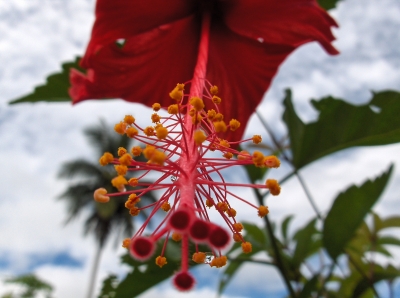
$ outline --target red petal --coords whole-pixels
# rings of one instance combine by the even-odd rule
[[[249,118],[262,99],[263,96],[269,87],[272,79],[276,73],[279,66],[287,56],[294,48],[289,46],[284,46],[262,43],[237,35],[222,25],[216,25],[211,28],[209,59],[207,70],[207,77],[211,83],[219,87],[219,94],[223,101],[219,106],[224,116],[224,120],[228,123],[230,119],[235,118],[241,122],[240,128],[234,132],[230,132],[231,135],[226,137],[229,140],[238,140],[242,135]]]
[[[193,16],[188,17],[141,34],[128,39],[122,48],[113,43],[105,46],[95,55],[91,56],[90,63],[90,77],[71,71],[71,78],[72,86],[69,92],[75,103],[92,98],[122,98],[128,101],[142,103],[151,106],[154,102],[158,102],[165,107],[173,103],[168,94],[178,83],[182,83],[192,78],[194,66],[196,62],[199,37],[199,24]]]
[[[91,39],[84,57],[81,63],[84,68],[89,68],[90,64],[89,60],[99,49],[108,44],[113,43],[118,39],[127,38],[147,31],[190,15],[194,9],[195,1],[179,0],[112,0],[97,0],[96,9],[96,19],[93,27]]]
[[[297,47],[305,43],[313,41],[318,41],[325,49],[329,54],[338,54],[338,51],[330,44],[334,39],[330,29],[332,26],[337,27],[336,22],[321,8],[320,8],[315,0],[232,0],[223,2],[224,20],[230,29],[239,34],[257,40],[261,38],[264,42],[268,43],[292,46]]]

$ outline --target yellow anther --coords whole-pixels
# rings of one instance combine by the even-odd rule
[[[242,224],[240,223],[235,223],[233,224],[233,228],[236,232],[240,233],[243,229],[244,228]]]
[[[210,88],[210,92],[213,96],[214,95],[218,94],[218,87],[214,85],[215,86],[211,86]]]
[[[143,151],[143,153],[146,159],[150,160],[150,159],[154,153],[156,149],[154,146],[150,145],[146,145],[146,147]]]
[[[268,213],[269,215],[269,210],[267,206],[260,206],[258,209],[258,216],[262,218],[266,216]]]
[[[264,165],[264,155],[259,151],[255,151],[252,156],[252,160],[255,166],[258,167],[263,167]]]
[[[219,268],[225,266],[227,262],[227,258],[226,256],[222,256],[220,257],[213,257],[215,258],[211,261],[210,266],[213,267]]]
[[[134,146],[133,148],[132,146],[131,153],[135,156],[140,156],[141,152],[142,152],[142,148],[139,146]]]
[[[135,122],[135,118],[131,115],[127,115],[124,117],[124,121],[125,123],[130,125],[134,123]]]
[[[104,166],[110,163],[114,160],[114,158],[112,154],[108,152],[105,152],[101,158],[99,160],[100,165]]]
[[[151,119],[153,123],[159,123],[161,119],[161,117],[156,113],[155,113],[151,115]]]
[[[197,112],[196,112],[195,108],[191,108],[189,111],[189,115],[192,117],[196,115]]]
[[[167,111],[168,111],[169,114],[178,114],[179,112],[179,108],[178,104],[173,104],[169,106]]]
[[[205,201],[206,206],[210,208],[214,206],[214,202],[211,200],[210,199],[206,199],[206,203]]]
[[[125,206],[127,209],[131,209],[136,206],[135,205],[141,201],[140,197],[136,197],[138,196],[135,194],[130,194],[126,202],[125,201]]]
[[[123,165],[129,166],[130,165],[132,160],[133,160],[130,154],[128,153],[126,153],[120,157],[119,160],[120,164]]]
[[[214,151],[218,148],[217,147],[215,143],[211,143],[208,148],[210,151]]]
[[[254,135],[252,138],[252,140],[254,144],[258,144],[261,143],[262,139],[261,135]]]
[[[219,113],[217,113],[214,117],[213,121],[222,121],[224,117],[223,114]]]
[[[242,236],[240,236],[242,235],[238,233],[234,233],[233,236],[233,240],[236,242],[242,242],[243,240]]]
[[[118,189],[119,191],[123,191],[125,187],[123,186],[129,183],[127,181],[122,175],[119,175],[111,180],[112,185]]]
[[[198,124],[202,121],[203,117],[199,114],[195,114],[192,118],[192,124],[194,125]]]
[[[224,139],[221,139],[219,143],[220,146],[228,148],[230,147],[230,145],[228,141]]]
[[[226,213],[228,216],[229,217],[235,217],[237,213],[235,209],[231,208],[227,210]]]
[[[198,97],[193,97],[190,99],[190,103],[196,111],[200,111],[204,109],[204,103],[202,99]]]
[[[280,160],[275,156],[267,156],[266,158],[265,156],[264,163],[265,165],[270,168],[278,168],[280,165]]]
[[[244,150],[240,152],[237,157],[239,161],[240,160],[247,160],[251,158],[250,153],[248,151],[244,151]]]
[[[131,178],[128,180],[128,184],[133,187],[136,187],[138,185],[138,181],[140,181],[136,178]]]
[[[206,136],[203,131],[199,130],[198,130],[194,132],[194,136],[193,137],[196,145],[199,146],[205,141],[207,137]]]
[[[235,119],[231,119],[229,123],[229,126],[231,131],[235,131],[240,127],[240,123],[239,121]]]
[[[129,249],[130,241],[131,241],[130,238],[125,238],[122,243],[122,247],[123,247],[127,249]]]
[[[183,96],[184,84],[177,84],[177,85],[169,94],[171,98],[177,101],[179,101],[181,100]]]
[[[271,194],[275,196],[280,194],[281,188],[277,180],[273,179],[268,179],[266,182],[266,186],[269,190]]]
[[[122,176],[126,175],[127,171],[128,171],[128,167],[124,165],[114,165],[114,167],[116,171],[119,174],[117,175],[122,175]]]
[[[166,263],[167,265],[167,261],[165,257],[159,256],[155,259],[156,266],[157,264],[161,269]]]
[[[205,263],[206,258],[206,254],[203,252],[197,252],[192,255],[192,260],[196,263],[200,264]]]
[[[160,208],[164,211],[167,212],[171,209],[171,207],[169,203],[170,202],[164,202],[161,206]]]
[[[126,148],[122,147],[119,147],[117,153],[119,157],[120,157],[127,153],[127,152]]]
[[[138,130],[137,129],[133,127],[130,127],[126,129],[126,133],[129,138],[133,138],[139,134]]]
[[[242,250],[244,253],[248,253],[252,252],[252,246],[250,242],[244,242],[240,245],[242,246]]]
[[[144,132],[146,136],[151,137],[149,136],[153,136],[155,135],[155,131],[154,127],[150,126],[146,127],[143,131]]]
[[[228,210],[228,205],[224,202],[218,202],[216,208],[218,210],[224,212]]]
[[[212,101],[216,104],[220,104],[221,102],[221,98],[215,95],[212,97]]]
[[[217,122],[213,122],[215,129],[216,132],[218,133],[222,132],[226,132],[227,128],[227,127],[224,121],[216,121]],[[215,118],[213,119],[215,120]]]
[[[207,112],[207,118],[212,121],[216,115],[216,111],[213,109],[209,110]]]
[[[130,213],[131,216],[137,216],[140,212],[139,208],[135,207],[134,207],[132,208],[131,208],[129,213]]]
[[[167,135],[168,137],[168,132],[167,128],[164,127],[160,125],[161,126],[157,126],[155,130],[156,130],[156,135],[158,139],[163,140],[161,139],[166,139]]]
[[[224,157],[227,159],[231,159],[233,156],[234,155],[230,152],[227,152],[223,154],[223,158]]]
[[[171,236],[172,240],[176,241],[177,242],[181,240],[182,239],[182,235],[178,233],[174,232],[173,233]]]
[[[161,105],[159,103],[155,103],[152,105],[152,109],[157,112],[158,111],[161,109]]]
[[[117,133],[123,135],[125,132],[127,125],[125,122],[122,122],[115,124],[114,129]]]
[[[97,202],[102,203],[106,203],[110,200],[109,196],[106,196],[107,192],[108,191],[104,188],[99,188],[94,191],[94,200]]]
[[[149,161],[153,164],[156,164],[160,166],[163,166],[166,158],[166,156],[164,152],[157,150],[155,150]]]

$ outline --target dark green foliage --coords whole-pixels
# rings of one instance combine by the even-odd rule
[[[116,279],[111,274],[103,283],[103,288],[98,298],[112,298],[110,297],[121,298],[136,297],[159,283],[171,277],[175,272],[179,271],[181,261],[180,257],[181,253],[180,243],[170,240],[168,241],[167,248],[164,255],[167,259],[167,264],[161,268],[155,264],[155,258],[161,254],[161,251],[164,244],[164,240],[160,240],[157,244],[157,248],[153,256],[149,260],[142,262],[135,260],[128,254],[122,256],[121,259],[122,263],[132,268],[131,272],[129,273],[115,286]],[[199,251],[211,251],[208,247],[199,244]],[[192,243],[190,246],[190,256],[195,252],[195,248]],[[197,264],[191,261],[190,262],[190,266],[196,266]]]
[[[284,100],[284,104],[286,108],[283,118],[288,128],[293,159],[292,162],[295,167],[299,169],[323,157],[344,149],[356,146],[368,146],[385,145],[400,142],[400,102],[400,93],[393,91],[385,91],[374,94],[372,99],[368,104],[357,106],[349,104],[342,100],[331,97],[324,98],[319,101],[311,100],[315,109],[320,112],[319,117],[317,121],[306,124],[298,117],[294,109],[290,90],[286,90],[286,96]]]
[[[336,7],[337,3],[341,0],[318,0],[319,5],[326,10],[328,10]]]
[[[347,242],[351,239],[355,232],[362,222],[364,218],[379,198],[385,187],[392,171],[392,167],[390,167],[388,171],[373,181],[369,180],[359,187],[356,186],[352,186],[342,193],[341,192],[334,201],[333,205],[324,222],[323,237],[324,246],[332,258],[335,259],[342,253]]]
[[[79,63],[80,57],[77,57],[74,62],[67,62],[62,65],[62,71],[48,76],[45,84],[40,86],[36,87],[32,93],[22,97],[12,100],[9,104],[15,104],[20,103],[45,101],[46,102],[71,102],[71,99],[68,93],[68,89],[70,88],[69,73],[71,68],[75,68],[83,72],[85,71],[81,68],[80,69]]]
[[[47,298],[50,298],[53,288],[50,284],[40,279],[33,274],[26,274],[4,280],[7,283],[16,284],[22,286],[23,290],[19,297],[22,298],[31,298],[35,297],[39,293],[45,294]],[[15,297],[11,292],[10,295],[5,297]]]

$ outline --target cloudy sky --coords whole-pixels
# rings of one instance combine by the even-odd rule
[[[138,116],[149,111],[143,107],[118,101],[82,103],[74,107],[68,104],[23,104],[10,107],[7,102],[32,91],[35,86],[43,83],[47,75],[60,70],[60,62],[72,60],[77,55],[82,55],[88,40],[93,19],[94,0],[15,0],[0,2],[0,229],[0,280],[16,274],[33,272],[56,287],[55,294],[58,298],[84,297],[95,248],[93,238],[82,238],[82,218],[64,228],[65,206],[55,198],[66,188],[66,182],[55,179],[62,162],[78,158],[97,160],[81,133],[84,127],[98,123],[100,117],[113,124],[128,112]],[[259,109],[278,135],[285,135],[285,129],[281,121],[283,90],[289,87],[293,90],[295,106],[304,121],[312,121],[317,115],[308,102],[312,98],[319,98],[329,94],[357,104],[365,103],[370,99],[371,91],[390,89],[400,90],[400,55],[399,50],[400,2],[396,0],[346,0],[331,12],[341,26],[335,33],[337,40],[334,45],[342,52],[339,56],[330,57],[316,44],[304,45],[284,63]],[[320,209],[326,211],[339,191],[354,183],[360,184],[367,178],[372,178],[384,171],[392,161],[397,164],[388,188],[374,209],[383,216],[392,215],[399,211],[400,169],[400,145],[393,145],[376,148],[357,148],[344,151],[308,166],[302,173]],[[268,293],[270,297],[282,297],[283,285],[276,272],[263,266],[247,266],[237,276],[227,297],[261,297]],[[286,183],[280,197],[269,201],[272,219],[280,222],[287,214],[296,214],[295,225],[300,226],[314,215],[297,182],[293,180]],[[122,252],[111,240],[102,257],[98,284],[110,272],[124,274],[118,260]],[[182,297],[203,297],[215,293],[217,273],[206,268],[196,273],[199,278],[198,290]],[[179,297],[168,282],[142,296],[151,298],[156,292],[164,297]],[[261,130],[258,122],[254,116],[248,127],[248,134]],[[276,177],[283,177],[287,169],[283,168],[272,173]],[[0,282],[0,295],[10,288]],[[242,215],[244,220],[248,214],[244,211]]]

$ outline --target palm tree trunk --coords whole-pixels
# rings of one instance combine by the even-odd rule
[[[90,278],[88,291],[87,298],[93,298],[94,287],[95,285],[98,269],[100,261],[101,254],[103,247],[103,245],[99,244],[97,247],[94,261],[92,269]]]

